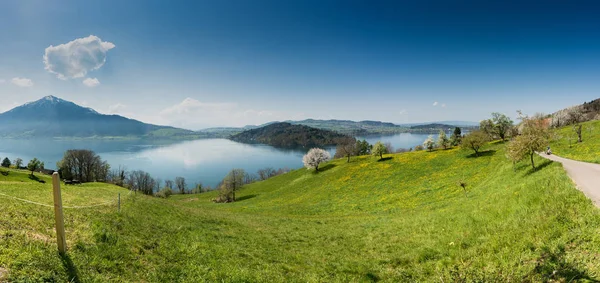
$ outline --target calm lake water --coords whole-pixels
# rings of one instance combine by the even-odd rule
[[[302,167],[302,156],[309,150],[284,150],[265,145],[251,145],[239,143],[224,139],[208,139],[179,142],[162,142],[138,140],[132,141],[86,141],[42,139],[28,140],[0,139],[0,158],[8,157],[11,161],[18,157],[24,160],[25,165],[30,159],[35,157],[43,161],[48,169],[55,168],[57,163],[62,157],[64,152],[69,149],[89,149],[96,152],[114,168],[120,165],[124,166],[129,170],[142,170],[148,172],[155,178],[168,179],[173,179],[178,176],[185,177],[188,185],[192,186],[196,183],[200,183],[214,187],[232,168],[241,168],[248,172],[253,173],[262,168],[268,167],[296,169]],[[400,134],[391,136],[381,136],[361,137],[372,143],[379,141],[389,142],[396,148],[408,148],[420,144],[426,139],[428,135],[418,134]],[[336,148],[327,148],[333,156]]]

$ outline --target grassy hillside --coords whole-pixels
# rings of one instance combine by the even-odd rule
[[[247,187],[238,194],[238,202],[230,204],[212,204],[213,193],[177,196],[164,200],[132,194],[124,198],[121,214],[112,205],[83,209],[65,209],[69,257],[61,259],[55,251],[52,208],[29,204],[0,196],[0,269],[6,279],[13,281],[68,281],[74,276],[82,282],[155,281],[316,282],[380,281],[395,282],[418,281],[530,281],[596,279],[600,278],[600,213],[573,185],[559,165],[538,159],[541,170],[533,172],[525,162],[514,167],[504,157],[503,144],[494,144],[482,157],[474,158],[469,153],[456,150],[389,155],[381,162],[372,157],[356,158],[349,164],[337,159],[322,167],[324,171],[317,174],[301,169]],[[8,176],[0,175],[0,193],[51,204],[50,185],[30,181],[24,173],[11,171]],[[91,184],[64,188],[65,205],[81,205],[113,200],[122,189],[106,185]],[[457,183],[461,180],[467,183],[467,195]]]
[[[600,120],[596,120],[583,123],[582,134],[582,143],[577,143],[577,136],[572,126],[562,127],[556,130],[556,138],[551,144],[552,151],[557,155],[571,159],[585,161],[587,162],[600,163]]]

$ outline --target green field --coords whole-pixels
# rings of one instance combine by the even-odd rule
[[[600,163],[600,120],[583,122],[582,125],[582,143],[577,143],[577,136],[572,126],[563,127],[555,131],[555,139],[552,141],[551,146],[553,153],[562,157],[583,161],[596,163]]]
[[[540,169],[534,172],[526,161],[514,166],[506,159],[503,144],[492,144],[480,158],[456,149],[427,152],[423,151],[389,155],[382,161],[370,156],[355,158],[348,164],[344,159],[328,162],[318,174],[302,169],[249,185],[238,193],[238,203],[212,204],[215,193],[180,195],[165,199],[136,195],[114,186],[99,184],[63,187],[65,206],[80,206],[115,200],[118,193],[124,196],[120,214],[115,204],[97,207],[65,209],[68,255],[62,259],[57,253],[54,237],[52,208],[32,204],[0,196],[0,278],[10,281],[161,282],[358,282],[381,281],[391,282],[424,281],[450,282],[461,281],[568,281],[600,279],[600,215],[589,200],[576,190],[560,165],[535,157]],[[0,175],[0,193],[44,203],[52,204],[50,180],[43,184],[30,180],[26,172],[8,171],[8,176]],[[467,184],[467,193],[457,184],[461,181]]]

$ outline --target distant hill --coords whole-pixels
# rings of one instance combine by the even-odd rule
[[[570,112],[576,111],[581,114],[581,121],[600,120],[600,98],[587,102],[585,102],[582,104],[569,107],[558,111],[551,114],[551,122],[552,126],[557,127],[564,126],[569,124],[570,118]]]
[[[271,145],[277,147],[292,148],[303,147],[324,146],[336,144],[336,140],[348,136],[332,131],[319,129],[302,125],[296,125],[285,122],[271,124],[263,127],[247,130],[241,133],[231,136],[230,139],[234,141],[246,143],[259,143]]]
[[[433,123],[434,124],[429,124],[413,126],[412,125],[411,129],[417,129],[421,130],[430,129],[438,129],[436,130],[442,129],[444,130],[453,129],[456,127],[452,125],[443,124]]]
[[[198,135],[195,132],[178,128],[148,124],[135,120],[116,115],[109,115],[101,114],[90,108],[83,107],[71,102],[52,96],[48,96],[39,100],[22,105],[4,113],[0,114],[0,137],[18,138],[41,137],[74,137],[78,138],[101,137],[135,137],[158,138],[190,138]]]
[[[285,121],[292,124],[309,126],[310,127],[333,131],[349,135],[355,136],[377,134],[391,134],[407,132],[408,128],[387,122],[373,121],[358,121],[360,122],[345,120],[328,120],[306,119],[307,120],[295,121]]]
[[[453,128],[457,126],[467,129],[472,129],[478,127],[478,123],[462,121],[434,122],[430,123],[396,124],[390,122],[372,121],[368,120],[364,121],[338,120],[333,119],[329,120],[307,119],[306,120],[294,121],[288,120],[283,122],[295,125],[304,125],[314,128],[332,131],[347,135],[354,136],[385,135],[390,135],[402,133],[420,133],[429,134],[438,133],[440,129]],[[242,128],[211,128],[202,130],[199,132],[215,135],[224,136],[233,135],[246,130],[267,126],[278,122],[271,122],[256,126],[246,126]]]

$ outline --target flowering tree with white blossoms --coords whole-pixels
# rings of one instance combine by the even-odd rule
[[[303,161],[304,165],[307,169],[311,169],[314,168],[318,173],[318,167],[320,163],[324,162],[329,160],[331,156],[330,156],[329,152],[319,148],[311,148],[305,156],[304,154]]]
[[[423,144],[424,147],[430,151],[432,151],[434,147],[435,143],[432,135],[429,135],[428,137]]]

